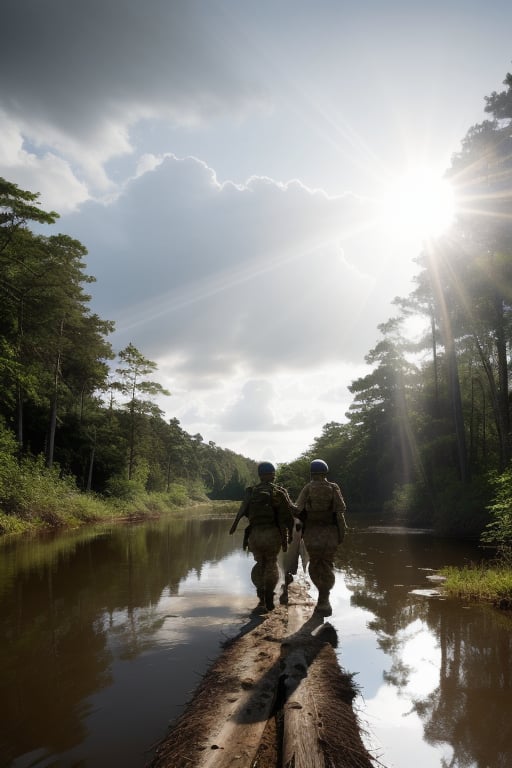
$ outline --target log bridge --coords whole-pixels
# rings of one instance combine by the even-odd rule
[[[147,768],[374,768],[380,762],[369,753],[362,741],[360,725],[352,706],[356,692],[351,675],[340,668],[334,648],[337,642],[335,629],[314,612],[314,605],[305,585],[293,583],[289,586],[288,603],[261,615],[255,613],[237,636],[226,643],[221,654],[203,678],[191,701],[160,744]]]

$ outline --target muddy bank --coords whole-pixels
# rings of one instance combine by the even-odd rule
[[[367,751],[362,741],[360,727],[352,707],[356,692],[351,675],[340,669],[334,649],[337,640],[334,628],[313,612],[313,604],[305,587],[291,584],[289,603],[261,616],[255,612],[237,636],[226,644],[220,656],[203,679],[190,703],[159,746],[147,768],[227,768],[235,765],[241,768],[375,768],[377,761]]]

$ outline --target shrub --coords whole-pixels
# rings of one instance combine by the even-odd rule
[[[508,468],[503,474],[492,473],[490,477],[491,485],[494,491],[493,501],[487,508],[491,516],[491,520],[486,526],[480,540],[484,543],[496,545],[504,558],[509,557],[512,549],[512,468]]]
[[[134,502],[145,496],[146,492],[143,484],[136,480],[129,480],[120,476],[114,476],[109,478],[106,484],[105,495],[111,497],[125,501]]]

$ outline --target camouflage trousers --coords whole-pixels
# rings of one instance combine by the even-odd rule
[[[334,564],[334,558],[338,545],[338,530],[336,525],[306,525],[303,538],[306,549],[309,556],[309,575],[314,585],[321,594],[329,593],[335,583]]]
[[[258,597],[262,598],[265,594],[269,594],[273,593],[278,582],[279,578],[279,571],[277,563],[277,557],[281,547],[281,540],[279,531],[275,525],[270,526],[256,526],[250,530],[248,545],[248,549],[253,555],[255,562],[251,572],[251,579],[257,590]]]

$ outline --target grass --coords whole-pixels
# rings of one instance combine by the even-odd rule
[[[512,609],[512,569],[508,563],[504,564],[497,563],[493,565],[477,565],[467,566],[463,568],[447,567],[441,570],[440,574],[446,578],[442,588],[445,594],[462,599],[483,602],[490,602],[502,608]]]
[[[108,522],[118,520],[139,520],[169,513],[178,515],[183,514],[192,507],[207,508],[215,514],[235,514],[238,505],[235,501],[231,509],[221,510],[220,504],[209,499],[200,480],[176,479],[165,492],[147,492],[142,482],[117,476],[110,479],[103,495],[80,491],[73,477],[61,474],[57,464],[47,468],[43,456],[16,458],[17,446],[12,436],[2,429],[0,423],[0,537],[43,530],[76,528],[86,524]]]
[[[193,507],[207,507],[216,514],[235,514],[238,507],[238,502],[229,503],[213,502],[204,494],[200,494],[180,484],[172,485],[168,493],[158,493],[134,492],[124,498],[112,497],[106,498],[90,493],[83,493],[63,483],[39,483],[39,477],[36,476],[23,500],[16,505],[18,509],[6,511],[0,499],[0,536],[32,532],[39,530],[74,528],[93,523],[121,520],[139,520],[171,513],[176,515],[185,514]]]

